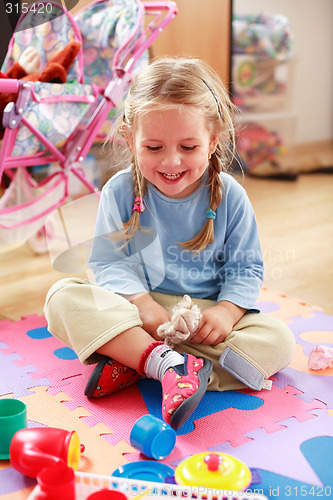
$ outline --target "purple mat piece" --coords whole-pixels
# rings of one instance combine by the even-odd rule
[[[320,341],[311,343],[306,341],[301,338],[301,334],[305,332],[316,331],[326,331],[332,332],[332,343],[327,344],[325,341],[325,345],[333,347],[333,316],[330,316],[321,311],[317,311],[313,313],[313,316],[307,318],[303,318],[299,316],[291,318],[288,325],[293,332],[295,336],[296,342],[304,347],[304,352],[306,356],[309,356],[312,350],[316,345],[321,343]]]
[[[245,435],[252,440],[241,446],[234,448],[227,442],[214,446],[211,450],[230,454],[245,462],[248,467],[273,471],[275,473],[289,477],[299,481],[316,485],[321,485],[321,482],[316,474],[307,461],[300,449],[300,445],[305,441],[314,437],[321,436],[333,436],[333,418],[324,410],[317,409],[309,412],[318,417],[299,423],[295,417],[279,422],[287,428],[276,433],[268,434],[262,429],[257,429]]]
[[[321,401],[326,404],[328,408],[333,408],[333,378],[330,376],[319,375],[310,373],[305,373],[288,367],[275,375],[276,380],[274,380],[273,384],[278,387],[282,388],[288,385],[292,385],[300,390],[304,394],[299,394],[298,397],[305,401],[310,402],[316,399]]]
[[[14,393],[14,397],[18,398],[31,394],[30,389],[37,386],[50,386],[50,380],[44,377],[38,380],[38,383],[28,374],[37,371],[33,366],[29,365],[22,367],[17,366],[16,362],[22,359],[19,355],[14,353],[8,356],[0,352],[0,360],[1,372],[2,374],[0,380],[0,395],[5,395]],[[13,384],[13,380],[15,380],[15,384]]]
[[[32,478],[25,476],[17,471],[11,467],[0,470],[1,496],[7,494],[13,493],[22,489],[28,488],[36,485],[36,480]]]

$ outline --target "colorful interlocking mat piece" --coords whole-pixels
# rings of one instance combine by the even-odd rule
[[[286,322],[294,333],[298,345],[291,366],[272,377],[272,389],[256,392],[251,390],[229,391],[223,393],[207,392],[203,400],[190,419],[177,433],[176,446],[170,455],[161,462],[174,468],[190,455],[206,451],[217,451],[230,454],[243,461],[249,468],[257,470],[251,489],[270,498],[333,498],[333,367],[315,371],[308,369],[308,358],[311,351],[318,344],[333,347],[333,317],[326,314],[318,307],[309,307],[298,299],[288,298],[283,294],[263,288],[257,304],[261,310]],[[51,336],[47,329],[45,318],[32,314],[15,323],[8,320],[0,321],[0,398],[16,398],[25,402],[28,409],[28,427],[54,427],[77,432],[85,448],[79,464],[79,471],[109,475],[119,466],[130,462],[148,459],[131,446],[129,437],[133,425],[140,416],[149,413],[161,418],[161,397],[160,384],[151,380],[144,380],[109,397],[91,400],[84,397],[84,389],[93,367],[82,365],[73,351]],[[0,465],[0,499],[19,500],[28,497],[37,482],[15,471],[8,460],[1,460]]]

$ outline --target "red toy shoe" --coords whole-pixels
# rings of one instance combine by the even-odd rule
[[[181,353],[184,357],[184,364],[169,368],[165,373],[162,380],[163,401],[162,404],[162,415],[164,419],[173,429],[177,430],[183,425],[193,412],[199,403],[205,393],[213,366],[212,362],[205,358],[198,358],[192,355],[185,353]]]
[[[108,357],[104,357],[95,367],[90,377],[86,387],[84,393],[88,398],[93,397],[99,397],[106,396],[124,388],[136,382],[141,378],[138,372]]]

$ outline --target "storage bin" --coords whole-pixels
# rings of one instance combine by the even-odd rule
[[[232,66],[232,93],[234,103],[241,108],[249,112],[263,112],[286,109],[291,105],[294,82],[294,73],[295,61],[291,60],[282,62],[276,59],[265,57],[258,57],[254,55],[240,54],[233,55]]]
[[[291,112],[277,112],[275,113],[261,113],[255,114],[251,113],[240,115],[238,119],[236,137],[236,141],[238,152],[245,163],[245,169],[250,171],[256,169],[262,169],[266,170],[271,165],[278,165],[280,170],[288,170],[292,162],[293,149],[295,142],[295,133],[297,122],[297,117],[295,113]]]

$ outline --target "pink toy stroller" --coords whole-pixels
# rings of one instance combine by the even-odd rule
[[[147,50],[177,13],[177,6],[170,1],[110,0],[98,0],[79,11],[74,17],[60,4],[42,0],[31,6],[27,12],[21,16],[11,41],[2,69],[4,73],[28,46],[36,47],[43,65],[74,38],[82,43],[81,50],[70,70],[65,84],[53,83],[30,82],[0,78],[0,92],[18,93],[17,101],[6,106],[3,117],[4,136],[2,141],[0,155],[0,185],[5,186],[0,202],[0,250],[24,243],[43,230],[46,217],[69,199],[69,179],[72,175],[87,188],[89,192],[98,194],[98,189],[85,175],[83,162],[94,142],[110,128],[110,121],[121,109],[122,100],[135,73],[148,63]],[[56,165],[55,170],[38,182],[31,174],[31,167],[51,165]],[[36,27],[36,6],[45,17],[45,22],[39,17]],[[146,21],[151,15],[152,21]]]

